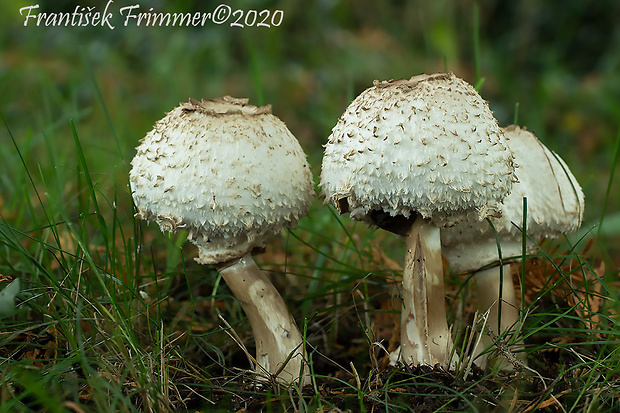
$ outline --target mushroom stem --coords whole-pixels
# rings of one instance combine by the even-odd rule
[[[478,310],[483,313],[489,310],[486,326],[491,329],[496,336],[500,336],[514,329],[518,322],[519,309],[517,304],[510,263],[502,266],[497,266],[477,272],[475,276],[475,281]],[[473,355],[476,364],[483,369],[489,365],[489,359],[492,353],[482,354],[485,350],[494,345],[495,338],[482,331],[482,338],[474,350]],[[504,357],[504,361],[500,362],[499,367],[503,370],[512,370],[513,364]],[[510,347],[510,351],[521,350],[525,347],[522,340]],[[504,340],[509,339],[511,335],[507,335]],[[501,321],[500,318],[500,302],[501,304]],[[520,358],[521,353],[516,356]]]
[[[251,255],[247,254],[240,258],[218,265],[218,270],[235,297],[241,302],[242,307],[250,322],[256,345],[256,372],[258,377],[264,377],[266,372],[277,378],[279,382],[287,384],[300,380],[301,387],[308,383],[308,369],[304,361],[305,349],[302,336],[281,296],[270,281],[256,264]]]
[[[440,230],[419,215],[407,233],[403,238],[407,248],[401,293],[403,301],[403,308],[401,312],[401,361],[407,364],[440,365],[448,367],[452,344],[451,336],[446,317],[443,275],[443,264],[441,254]]]

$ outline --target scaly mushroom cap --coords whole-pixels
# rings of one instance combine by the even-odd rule
[[[307,214],[314,195],[312,176],[304,153],[298,142],[280,119],[271,114],[270,106],[258,107],[249,105],[247,100],[228,97],[199,101],[192,99],[187,103],[182,103],[160,120],[142,141],[133,160],[130,175],[131,190],[138,211],[137,218],[156,221],[162,230],[173,232],[181,228],[189,232],[188,239],[199,247],[198,263],[214,264],[238,258],[255,248],[263,248],[267,238],[285,227],[295,227],[299,219]]]
[[[584,207],[584,197],[581,187],[562,159],[543,145],[533,133],[513,125],[504,129],[505,138],[515,157],[517,166],[516,173],[519,182],[513,185],[511,194],[506,198],[501,206],[501,218],[490,218],[499,236],[503,258],[522,254],[522,232],[512,224],[514,222],[520,229],[523,224],[523,198],[527,197],[527,235],[535,240],[556,237],[561,234],[576,231],[582,223]],[[468,271],[475,270],[498,259],[497,243],[488,222],[480,222],[471,216],[456,226],[442,230],[442,250],[454,271]],[[531,240],[528,244],[529,252],[536,246]]]
[[[503,139],[503,135],[487,104],[470,85],[450,72],[431,75],[417,75],[408,80],[375,82],[374,86],[364,91],[350,104],[333,129],[325,148],[320,185],[328,203],[332,202],[341,213],[351,212],[351,218],[369,221],[372,211],[382,211],[394,216],[401,215],[407,217],[413,212],[419,213],[438,227],[456,224],[467,211],[475,210],[480,219],[496,214],[497,206],[509,192],[514,178],[513,158]]]

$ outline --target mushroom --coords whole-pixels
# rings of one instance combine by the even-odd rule
[[[187,231],[189,240],[198,247],[197,263],[214,265],[248,316],[256,344],[256,376],[267,372],[281,382],[292,383],[301,377],[301,384],[307,383],[307,368],[304,361],[305,352],[302,337],[280,294],[253,260],[251,252],[265,248],[268,238],[286,228],[294,228],[301,217],[307,215],[314,196],[312,176],[304,153],[298,142],[281,120],[272,114],[270,106],[257,107],[249,104],[247,99],[227,97],[198,101],[194,99],[175,108],[159,121],[142,141],[133,160],[130,175],[131,190],[137,210],[136,217],[158,223],[163,232]]]
[[[456,224],[463,217],[472,211],[481,220],[496,213],[499,204],[508,193],[514,179],[513,157],[504,142],[502,133],[488,106],[471,85],[451,73],[441,73],[430,75],[422,74],[407,80],[375,81],[374,86],[364,91],[350,104],[333,129],[324,152],[320,185],[328,203],[332,203],[341,214],[349,212],[352,219],[365,221],[400,235],[407,246],[401,292],[403,304],[400,330],[401,348],[395,357],[406,364],[441,365],[449,368],[452,345],[451,332],[447,325],[439,228]]]
[[[511,193],[501,205],[501,218],[490,218],[493,228],[486,222],[479,222],[473,214],[457,225],[442,230],[442,250],[452,270],[459,272],[474,272],[478,311],[483,312],[489,311],[486,325],[497,335],[505,335],[507,339],[518,325],[519,311],[514,288],[510,263],[523,257],[522,245],[524,232],[526,236],[526,253],[532,253],[538,248],[537,241],[546,238],[555,238],[561,234],[576,231],[581,224],[584,208],[584,195],[577,181],[561,158],[542,144],[533,133],[513,125],[503,129],[507,143],[515,158],[517,183],[513,185]],[[484,351],[493,345],[494,340],[488,334],[483,334],[480,344],[474,350],[475,363],[484,369],[489,363],[489,353]],[[523,229],[523,198],[526,198],[526,227]],[[511,349],[519,354],[524,342],[518,341]],[[498,366],[503,369],[511,369],[513,365],[505,360]],[[501,251],[500,257],[494,229],[497,234]]]

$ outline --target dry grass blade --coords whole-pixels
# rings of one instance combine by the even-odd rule
[[[223,331],[225,331],[228,336],[236,343],[246,356],[253,370],[258,364],[256,360],[253,355],[249,352],[241,339],[233,328],[221,314],[218,314],[218,318],[224,323],[225,327],[221,327]],[[267,374],[269,373],[265,371]]]

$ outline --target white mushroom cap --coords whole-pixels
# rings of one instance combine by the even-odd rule
[[[497,206],[509,192],[514,178],[513,158],[503,139],[503,135],[487,104],[471,85],[451,73],[417,75],[408,80],[375,82],[374,86],[364,91],[350,104],[333,129],[325,148],[320,185],[328,203],[332,202],[342,214],[351,211],[351,218],[369,221],[372,211],[382,211],[394,216],[401,215],[407,217],[415,211],[439,227],[456,224],[467,211],[475,210],[481,219],[494,214]]]
[[[263,248],[267,238],[285,227],[295,227],[299,219],[307,214],[314,195],[312,176],[302,148],[283,122],[271,113],[270,106],[258,107],[249,105],[247,100],[228,97],[199,101],[192,99],[187,103],[182,103],[160,120],[142,141],[132,162],[130,183],[139,218],[156,221],[163,231],[187,230],[189,240],[199,247],[198,263],[213,264],[238,258],[255,248]]]
[[[503,258],[522,254],[522,233],[513,223],[521,228],[523,224],[523,198],[527,197],[527,235],[534,240],[557,237],[561,234],[576,231],[582,223],[584,207],[584,197],[581,187],[562,159],[543,145],[533,133],[513,125],[504,129],[505,138],[515,157],[515,161],[518,166],[515,172],[519,182],[513,185],[511,194],[506,198],[501,206],[501,218],[490,218],[498,234]],[[454,271],[468,271],[475,270],[498,259],[497,243],[492,230],[487,222],[480,222],[471,216],[456,226],[443,229],[441,237],[443,246],[442,251]],[[529,240],[527,248],[529,253],[537,245]]]

